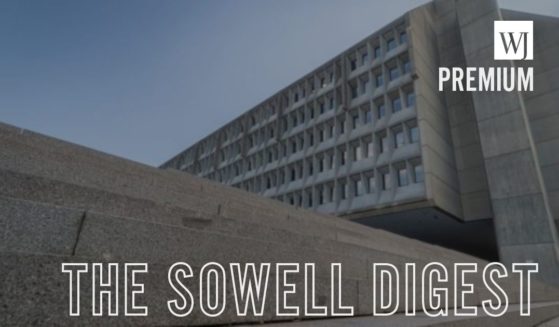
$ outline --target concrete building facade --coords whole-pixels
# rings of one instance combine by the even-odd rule
[[[178,169],[298,206],[336,215],[440,244],[464,250],[483,256],[494,250],[501,260],[508,262],[540,261],[542,277],[559,284],[559,265],[557,233],[559,214],[559,128],[559,88],[559,39],[555,32],[559,26],[559,19],[499,9],[496,1],[436,0],[408,12],[168,161],[161,167]],[[534,92],[438,92],[438,67],[509,67],[515,65],[534,67]],[[534,20],[534,61],[493,61],[493,24],[495,20]]]

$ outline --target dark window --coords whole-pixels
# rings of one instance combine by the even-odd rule
[[[359,118],[360,117],[356,114],[352,116],[352,128],[355,129],[356,129],[358,125]]]
[[[398,96],[397,98],[392,99],[392,112],[397,112],[401,110],[402,109],[402,105],[401,100]]]
[[[424,175],[423,166],[420,164],[413,166],[414,172],[414,181],[415,183],[419,183],[424,181]]]
[[[361,59],[363,64],[365,64],[368,60],[368,54],[365,52],[361,54]]]
[[[379,152],[382,153],[388,149],[388,139],[386,135],[381,135],[379,139]]]
[[[351,91],[351,95],[353,99],[357,97],[358,95],[358,89],[356,85],[351,85],[353,86],[350,86]]]
[[[409,128],[410,140],[411,143],[415,143],[419,142],[419,131],[417,126],[413,126]]]
[[[399,70],[397,66],[389,69],[389,75],[390,81],[397,79],[399,76]]]
[[[410,107],[415,106],[415,94],[414,92],[410,92],[406,94],[406,103],[407,107]]]
[[[405,43],[407,43],[408,39],[407,34],[405,31],[401,31],[403,32],[400,32],[399,36],[400,42],[400,44]]]
[[[382,86],[383,84],[383,75],[381,74],[379,74],[375,76],[376,86],[377,88]]]
[[[368,124],[372,122],[372,115],[370,110],[366,110],[368,111],[365,111],[364,120],[364,124]]]
[[[350,63],[351,69],[352,71],[356,69],[357,67],[357,63],[355,59],[351,59]]]
[[[390,176],[388,172],[383,172],[382,175],[382,190],[388,190],[390,187]]]
[[[403,65],[404,73],[406,73],[406,74],[411,72],[411,64],[409,59],[405,59],[403,62]]]
[[[395,48],[396,48],[396,40],[394,38],[390,38],[387,42],[387,46],[388,50],[389,51]]]
[[[382,119],[385,116],[386,112],[385,106],[384,103],[382,103],[378,105],[377,110],[377,115],[378,119]]]
[[[394,147],[397,148],[398,148],[404,145],[404,132],[401,130],[397,130],[399,131],[394,131]]]
[[[376,46],[374,49],[374,55],[375,59],[377,59],[381,57],[381,50],[380,46]]]
[[[346,187],[347,187],[345,183],[341,183],[340,186],[340,199],[344,200],[345,198],[346,200],[347,194]]]
[[[406,168],[401,168],[399,169],[398,170],[398,186],[400,187],[408,185],[407,170]]]

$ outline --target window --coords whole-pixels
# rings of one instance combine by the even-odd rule
[[[396,41],[392,36],[389,40],[388,38],[387,45],[388,51],[392,50],[392,49],[396,48]]]
[[[399,35],[399,38],[400,44],[407,43],[408,40],[406,31],[401,31]]]
[[[399,77],[399,70],[397,66],[395,66],[389,69],[389,78],[391,82]]]
[[[356,85],[350,85],[352,99],[354,99],[358,97],[358,89]]]
[[[403,65],[404,73],[406,74],[411,72],[411,64],[409,59],[407,58],[403,60]]]
[[[273,154],[270,150],[268,153],[268,163],[271,163],[273,160]]]
[[[341,149],[339,153],[340,153],[340,165],[342,166],[346,164],[347,158],[347,151],[345,149]]]
[[[297,152],[297,144],[295,140],[294,139],[291,143],[292,146],[291,153],[293,153]]]
[[[361,60],[362,64],[366,64],[368,60],[368,56],[367,52],[363,52],[361,55]]]
[[[374,51],[374,55],[375,59],[377,59],[381,57],[381,50],[380,46],[375,46]]]
[[[309,146],[313,147],[312,146],[314,145],[314,136],[313,134],[309,134]]]
[[[319,129],[319,142],[323,142],[324,140],[324,136],[325,132],[324,129]]]
[[[382,134],[380,135],[379,136],[379,152],[382,153],[388,150],[388,139],[386,134]]]
[[[370,124],[372,121],[372,115],[370,110],[365,110],[364,113],[364,122],[365,126],[366,124]]]
[[[377,105],[377,117],[378,119],[382,119],[385,115],[386,113],[385,104],[383,103],[381,103]]]
[[[341,200],[345,200],[347,197],[347,186],[345,182],[340,182],[339,186],[340,198]]]
[[[418,126],[414,125],[409,127],[409,135],[410,143],[418,143],[419,141],[419,133]]]
[[[381,173],[382,179],[382,190],[386,190],[390,189],[390,176],[389,172],[386,171]]]
[[[353,148],[353,157],[354,161],[358,161],[362,159],[362,150],[360,145],[355,145]]]
[[[364,188],[363,183],[361,179],[356,179],[353,181],[354,187],[354,192],[355,196],[360,196],[364,194]]]
[[[405,140],[404,135],[403,129],[393,130],[394,140],[394,147],[397,148],[398,148],[404,145]]]
[[[313,175],[314,173],[314,166],[312,162],[309,162],[308,165],[308,172],[309,176]]]
[[[298,125],[298,122],[297,115],[293,115],[292,118],[292,126],[294,127]]]
[[[398,112],[402,109],[402,105],[401,100],[399,97],[396,97],[391,100],[392,102],[392,112],[394,113]]]
[[[359,116],[358,114],[354,114],[352,117],[352,129],[356,129],[358,125],[359,120]]]
[[[351,71],[355,70],[357,67],[357,60],[355,59],[351,59],[350,61]]]
[[[291,181],[295,181],[296,179],[296,170],[297,169],[293,168],[291,170]]]
[[[413,166],[414,180],[415,183],[419,183],[424,181],[424,173],[422,164],[417,164]]]
[[[334,135],[334,125],[329,125],[329,138],[332,138]]]
[[[334,167],[334,154],[332,153],[333,154],[329,154],[328,159],[329,160],[328,167],[329,169],[333,169]]]
[[[406,103],[407,107],[410,107],[415,106],[415,94],[412,90],[411,92],[406,93]]]
[[[367,91],[369,83],[369,80],[364,78],[360,79],[361,94],[365,94]]]
[[[369,158],[373,157],[374,153],[374,149],[372,140],[367,140],[366,143],[366,156]]]
[[[403,168],[398,168],[397,172],[398,174],[398,186],[401,187],[408,185],[407,170],[405,167],[401,167]]]
[[[318,188],[318,204],[320,205],[324,204],[324,191],[321,187],[319,190]]]
[[[324,158],[319,158],[318,161],[319,166],[318,168],[319,172],[323,172],[324,170]]]
[[[294,95],[294,102],[298,102],[299,100],[299,94],[296,92]]]
[[[320,102],[319,106],[320,110],[320,114],[323,114],[325,110],[325,106],[323,102]]]
[[[380,73],[375,76],[376,87],[378,88],[382,86],[383,84],[383,77],[382,73]]]
[[[339,126],[340,134],[344,134],[345,132],[345,121],[343,120],[341,120],[339,124]]]
[[[374,193],[376,189],[376,187],[374,175],[370,175],[372,176],[369,176],[367,182],[368,180],[368,193]]]
[[[311,108],[309,108],[309,115],[310,119],[314,119],[314,110],[311,106]]]
[[[335,105],[334,107],[334,98],[330,97],[332,98],[329,98],[329,103],[330,109],[334,109]]]

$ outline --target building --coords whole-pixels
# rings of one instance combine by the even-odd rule
[[[559,64],[558,19],[500,9],[495,1],[436,0],[410,11],[232,121],[165,163],[161,168],[175,168],[298,206],[336,215],[490,258],[498,255],[503,262],[539,261],[543,278],[559,283],[559,265],[557,233],[559,214],[559,150],[559,112],[556,105],[559,101]],[[514,65],[534,67],[534,92],[438,92],[438,67],[484,67]],[[534,20],[534,61],[493,61],[493,24],[495,20]]]

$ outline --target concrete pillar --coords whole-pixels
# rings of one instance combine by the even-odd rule
[[[522,95],[517,92],[473,92],[472,94],[491,197],[500,256],[504,263],[521,262],[538,262],[540,269],[539,275],[543,280],[559,285],[559,262],[557,237],[551,212]],[[496,0],[456,0],[456,10],[467,66],[472,67],[510,67],[515,63],[508,61],[493,61],[493,21],[502,19]]]

